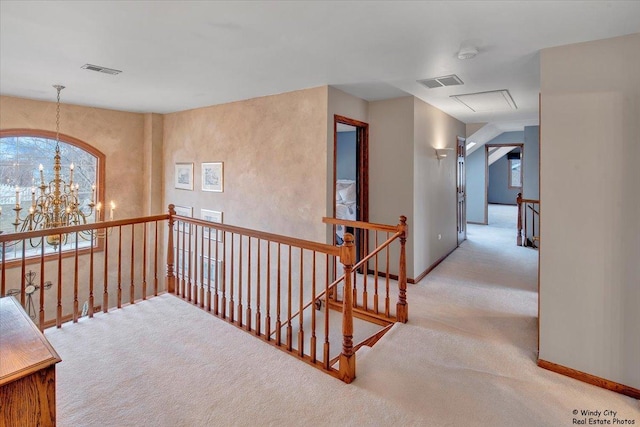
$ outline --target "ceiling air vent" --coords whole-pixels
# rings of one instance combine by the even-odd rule
[[[462,80],[457,76],[455,75],[449,75],[445,76],[420,80],[417,82],[423,85],[430,89],[446,86],[453,86],[460,85],[464,84]]]
[[[122,71],[105,67],[89,64],[85,64],[80,68],[89,70],[103,73],[112,75],[116,75],[121,73]]]

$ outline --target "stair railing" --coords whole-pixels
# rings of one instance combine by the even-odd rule
[[[540,202],[539,200],[522,198],[522,193],[518,193],[517,198],[518,213],[517,228],[517,245],[538,248],[539,242]],[[536,228],[539,231],[536,233]]]

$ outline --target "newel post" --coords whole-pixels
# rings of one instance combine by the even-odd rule
[[[350,233],[345,233],[344,238],[344,243],[340,249],[340,260],[343,265],[344,269],[343,316],[342,326],[343,334],[343,347],[339,359],[339,375],[341,380],[347,383],[351,383],[355,379],[356,363],[356,357],[353,351],[353,311],[352,288],[352,269],[355,259],[355,253],[354,236]]]
[[[517,205],[518,209],[517,214],[518,215],[517,220],[517,246],[522,246],[522,193],[518,193],[517,196]]]
[[[399,293],[396,311],[397,322],[407,323],[408,319],[408,306],[406,298],[407,279],[406,244],[408,228],[406,223],[407,219],[406,216],[400,216],[400,221],[398,228],[402,231],[402,235],[400,237],[400,245],[401,243],[400,251],[399,270],[398,281]]]
[[[167,250],[167,272],[166,276],[167,280],[167,290],[170,294],[175,292],[175,285],[174,262],[174,249],[173,234],[175,209],[175,205],[171,204],[169,206],[169,219],[168,224],[169,228]]]

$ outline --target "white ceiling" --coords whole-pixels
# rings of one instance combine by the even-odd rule
[[[536,123],[539,86],[539,49],[549,47],[640,32],[640,1],[544,1],[330,2],[84,1],[0,1],[0,94],[53,101],[56,97],[52,84],[63,83],[62,102],[128,111],[166,113],[328,84],[370,101],[412,94],[467,123],[489,122],[502,130],[514,130],[526,124]],[[508,89],[519,108],[514,111],[475,113],[449,96],[498,89]],[[428,89],[415,81],[450,74],[458,75],[465,85]],[[455,56],[462,43],[474,43],[480,51],[476,59],[461,61]],[[121,75],[113,76],[80,69],[86,63],[124,70]]]

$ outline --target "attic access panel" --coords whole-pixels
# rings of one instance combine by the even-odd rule
[[[492,112],[516,110],[517,106],[507,89],[500,90],[457,95],[452,95],[450,96],[474,112]]]

